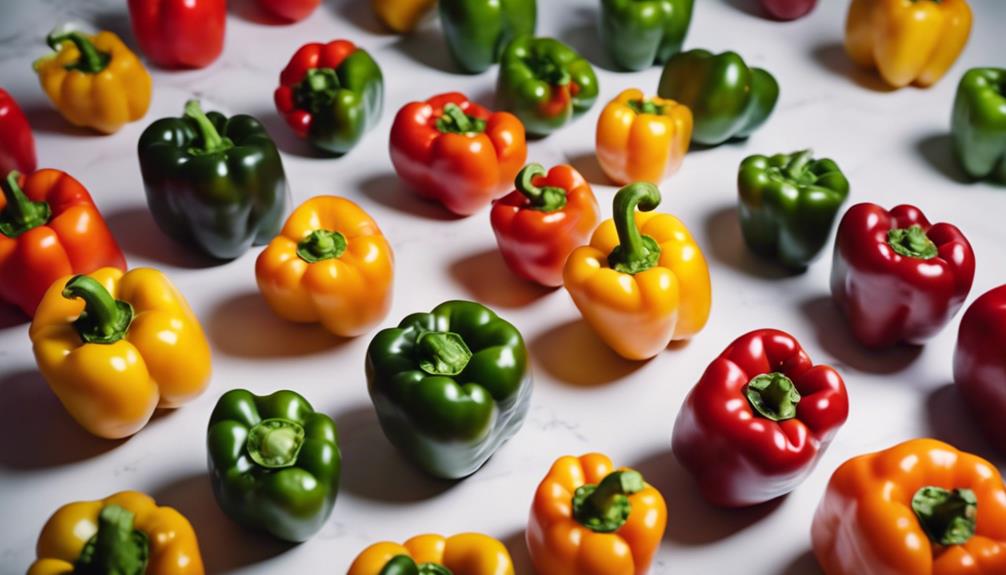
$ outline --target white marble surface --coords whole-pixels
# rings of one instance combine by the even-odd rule
[[[838,160],[853,184],[852,201],[915,202],[933,219],[954,221],[968,235],[979,257],[973,297],[1005,281],[1002,216],[1006,211],[1006,190],[962,183],[945,137],[956,81],[968,66],[1003,65],[1006,1],[973,0],[977,20],[968,49],[944,81],[931,90],[878,91],[876,80],[852,70],[840,47],[846,1],[826,0],[809,18],[785,25],[758,18],[750,0],[699,0],[687,46],[738,50],[751,63],[773,71],[782,86],[781,101],[772,119],[747,142],[692,153],[679,174],[663,185],[663,209],[681,217],[696,235],[711,265],[715,300],[709,325],[692,343],[670,349],[648,363],[627,363],[616,358],[584,326],[566,292],[537,289],[511,278],[497,254],[486,211],[460,221],[417,199],[396,180],[387,155],[387,138],[393,114],[404,102],[455,89],[491,104],[496,71],[468,77],[453,69],[434,22],[408,39],[381,33],[364,0],[327,1],[309,20],[288,27],[262,23],[249,2],[232,2],[223,57],[206,70],[154,73],[154,100],[146,118],[109,137],[70,128],[44,99],[29,62],[46,52],[43,36],[54,23],[76,18],[121,33],[131,42],[124,2],[113,0],[0,0],[0,81],[25,108],[36,131],[40,164],[69,171],[91,190],[133,265],[163,269],[190,299],[213,345],[214,375],[209,391],[186,408],[159,416],[128,442],[95,440],[72,422],[35,370],[25,323],[9,312],[0,318],[0,573],[21,573],[32,559],[37,532],[52,511],[66,501],[101,497],[121,489],[140,489],[187,514],[197,529],[207,568],[216,573],[342,573],[362,547],[381,539],[401,540],[421,532],[483,531],[507,542],[521,575],[531,573],[522,536],[534,488],[557,455],[599,450],[640,469],[661,489],[670,507],[668,532],[652,573],[817,574],[809,549],[809,525],[830,472],[848,457],[920,435],[934,436],[996,458],[972,427],[949,381],[957,319],[924,349],[868,354],[853,344],[828,297],[829,254],[802,276],[789,276],[750,255],[741,244],[734,207],[736,166],[748,153],[790,151],[809,146]],[[367,396],[362,366],[367,337],[339,344],[317,329],[286,324],[269,313],[256,290],[252,267],[258,249],[231,263],[212,266],[176,248],[154,227],[145,204],[135,150],[138,135],[153,118],[179,114],[186,98],[201,97],[209,109],[253,113],[265,122],[282,149],[295,202],[323,192],[347,195],[377,218],[397,252],[397,282],[390,322],[449,298],[474,298],[492,306],[524,331],[538,378],[529,419],[522,431],[473,477],[455,484],[431,481],[406,464],[383,439]],[[770,506],[735,512],[714,511],[699,500],[691,481],[669,454],[670,433],[678,406],[707,363],[735,336],[759,327],[778,327],[797,335],[815,361],[835,365],[846,379],[852,399],[851,417],[814,475],[792,495]],[[242,530],[220,513],[211,494],[205,466],[204,425],[219,394],[238,385],[262,394],[284,386],[297,390],[338,421],[345,471],[336,510],[322,532],[304,545],[289,547]],[[349,38],[371,51],[386,76],[386,112],[379,126],[342,159],[320,159],[293,138],[272,109],[272,90],[289,55],[304,42]],[[595,38],[595,0],[540,0],[540,33],[559,36],[584,52],[597,66],[602,96],[592,112],[559,133],[530,145],[530,159],[549,165],[571,161],[591,182],[603,206],[613,195],[593,159],[593,127],[602,104],[629,85],[655,91],[660,69],[631,74],[611,72]]]

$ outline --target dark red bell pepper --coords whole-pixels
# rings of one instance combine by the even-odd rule
[[[839,429],[847,420],[849,405],[844,383],[838,372],[826,365],[814,365],[794,337],[780,330],[764,329],[750,332],[734,341],[711,363],[685,400],[674,425],[672,447],[675,457],[695,478],[704,497],[713,504],[726,507],[750,506],[771,500],[795,489],[811,472]]]
[[[30,126],[24,114],[12,96],[0,87],[0,178],[13,170],[30,173],[36,169],[36,157],[34,137]]]
[[[852,332],[861,343],[872,348],[890,347],[900,342],[919,345],[939,332],[959,310],[971,288],[975,270],[975,258],[970,244],[957,227],[947,223],[931,224],[917,207],[902,204],[889,211],[875,204],[862,203],[849,208],[838,227],[831,275],[832,297],[847,319]]]
[[[165,68],[201,68],[207,66],[219,57],[223,49],[227,8],[225,0],[129,0],[128,4],[133,32],[143,53],[156,65]]]
[[[304,19],[311,15],[320,4],[322,0],[258,0],[258,4],[262,9],[271,14],[278,17],[291,22],[296,22]]]
[[[1002,285],[984,294],[974,301],[964,314],[960,324],[953,363],[954,381],[977,420],[979,426],[994,445],[1006,454],[1006,352],[1006,285]]]
[[[770,14],[775,19],[786,21],[798,19],[804,16],[813,10],[818,0],[761,0],[761,4],[764,10]]]

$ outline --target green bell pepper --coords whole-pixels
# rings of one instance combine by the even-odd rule
[[[429,312],[409,315],[396,327],[380,331],[370,343],[366,357],[368,388],[382,428],[391,443],[417,465],[432,475],[449,479],[458,479],[476,472],[499,447],[517,432],[526,417],[531,396],[532,380],[524,341],[519,330],[484,306],[469,301],[447,301]]]
[[[203,113],[198,102],[193,100],[186,103],[184,118],[160,118],[145,129],[139,140],[138,153],[149,208],[156,223],[166,234],[178,242],[218,259],[235,259],[254,245],[265,244],[277,234],[282,226],[289,201],[286,179],[280,155],[265,129],[256,118],[246,115],[238,115],[228,118],[216,112]]]
[[[952,118],[952,135],[956,154],[965,172],[971,177],[977,179],[986,179],[1006,186],[1006,68],[973,68],[962,77],[957,89]]]
[[[528,134],[540,136],[548,135],[589,110],[598,96],[598,81],[592,66],[572,48],[555,39],[524,36],[511,42],[502,56],[497,87],[497,101],[502,108],[515,114],[523,123]]]
[[[332,512],[340,482],[341,460],[335,423],[329,416],[315,411],[305,398],[293,391],[281,390],[267,396],[257,396],[242,388],[226,392],[219,400],[211,415],[207,435],[209,473],[217,501],[227,515],[246,527],[264,530],[281,539],[296,542],[305,541],[321,529]]]
[[[831,230],[840,208],[849,195],[850,185],[837,164],[829,159],[814,160],[810,149],[792,154],[777,154],[773,156],[754,155],[745,159],[740,166],[738,178],[740,223],[744,239],[751,250],[764,257],[776,259],[786,266],[798,270],[805,269],[819,254],[829,239]]]
[[[535,0],[439,0],[439,9],[441,24],[449,52],[460,68],[469,73],[481,73],[499,61],[504,49],[516,37],[535,34],[537,10]]]
[[[601,0],[601,39],[614,63],[625,70],[640,71],[656,64],[662,64],[681,50],[691,22],[694,0]]]
[[[750,68],[738,54],[728,51],[716,56],[707,50],[695,49],[672,56],[663,69],[658,90],[659,96],[677,101],[691,109],[694,121],[692,141],[706,145],[718,145],[732,138],[747,138],[767,120],[776,105],[779,95],[779,85],[771,74],[761,68]]]

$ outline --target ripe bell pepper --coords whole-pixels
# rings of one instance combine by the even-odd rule
[[[217,59],[223,50],[226,24],[227,0],[129,0],[128,4],[133,33],[143,53],[156,65],[166,68],[204,68]]]
[[[957,227],[947,223],[931,224],[917,207],[902,204],[888,211],[875,204],[861,203],[850,208],[843,217],[837,232],[831,276],[832,297],[849,322],[853,335],[866,346],[876,348],[889,347],[901,342],[920,345],[940,331],[959,310],[971,288],[975,270],[975,258],[970,244]]]
[[[525,536],[530,557],[537,573],[552,575],[645,575],[661,542],[667,521],[666,504],[660,492],[646,482],[639,472],[626,468],[615,469],[610,459],[599,453],[590,453],[579,457],[563,456],[556,460],[536,491]]]
[[[834,472],[814,517],[811,533],[813,550],[826,575],[992,575],[1006,573],[1006,493],[999,471],[986,460],[933,439],[913,439],[879,452],[854,457],[843,464]]]
[[[464,533],[448,537],[431,534],[415,536],[401,544],[386,542],[375,543],[363,551],[354,561],[350,567],[347,575],[515,575],[514,567],[508,551],[502,543],[486,535],[475,533]]]
[[[321,0],[256,0],[259,7],[273,15],[290,22],[296,22],[304,19],[310,16],[317,8],[321,4]]]
[[[150,496],[136,491],[122,491],[101,500],[72,502],[62,506],[49,518],[42,530],[37,543],[37,558],[28,570],[28,575],[201,575],[205,572],[195,531],[187,519],[172,507],[158,507]]]
[[[37,165],[36,158],[35,143],[31,127],[23,112],[11,95],[5,90],[0,87],[0,174],[7,174],[14,170],[29,173],[35,171]]]
[[[259,288],[266,301],[276,314],[289,321],[321,324],[328,330],[339,337],[356,337],[368,331],[386,316],[391,304],[394,261],[391,247],[374,220],[356,204],[345,198],[334,196],[317,196],[307,201],[295,210],[287,220],[282,231],[256,259],[256,277]]]
[[[12,170],[0,185],[3,191],[0,201],[0,278],[0,301],[16,305],[29,317],[33,316],[42,297],[53,282],[64,276],[76,273],[89,273],[105,266],[126,270],[126,261],[116,241],[86,189],[73,177],[58,170],[44,169],[26,176]]]
[[[848,416],[849,402],[844,382],[836,370],[826,365],[814,365],[795,338],[780,330],[760,329],[743,335],[730,344],[707,368],[699,381],[688,394],[675,422],[672,444],[675,457],[695,478],[703,496],[714,505],[732,507],[756,505],[787,494],[803,482],[813,469]]]
[[[420,196],[438,201],[455,214],[465,216],[475,213],[505,193],[526,159],[527,154],[524,127],[514,115],[506,112],[492,112],[472,102],[461,93],[452,92],[435,96],[426,101],[406,104],[397,114],[391,129],[390,152],[392,163],[398,176],[413,187]]]
[[[179,243],[218,259],[232,259],[241,255],[252,246],[266,243],[279,232],[289,201],[289,195],[281,157],[263,125],[252,116],[238,115],[228,118],[217,112],[204,113],[197,100],[186,102],[184,117],[178,118],[162,118],[151,124],[141,135],[138,148],[140,164],[148,204],[155,221],[162,231]]]
[[[518,175],[515,182],[516,190],[494,203],[491,213],[491,223],[502,257],[510,269],[520,277],[550,287],[562,286],[563,266],[570,253],[588,240],[599,220],[599,206],[589,184],[571,165],[558,165],[547,171],[539,164],[529,164]]]
[[[716,55],[706,50],[696,49],[674,55],[665,65],[659,83],[658,93],[661,97],[674,100],[690,109],[694,120],[692,141],[706,145],[717,145],[732,139],[747,138],[768,120],[779,98],[779,85],[770,73],[760,68],[749,67],[736,52],[726,52]]]
[[[601,40],[613,62],[621,68],[632,71],[643,70],[657,64],[662,64],[681,50],[691,22],[694,0],[601,0],[600,28]]]
[[[440,21],[450,54],[461,69],[469,73],[481,73],[499,61],[504,50],[513,39],[526,35],[533,35],[535,31],[537,12],[536,0],[439,0]]]
[[[515,327],[484,306],[469,301],[448,301],[437,306],[429,313],[415,313],[408,316],[396,327],[381,330],[370,343],[366,357],[368,388],[382,428],[390,442],[419,467],[432,475],[447,479],[459,479],[474,473],[508,440],[519,430],[528,412],[532,387],[532,376],[523,337]]]
[[[983,432],[1002,452],[1006,453],[1006,427],[1002,424],[1006,416],[1006,356],[1002,352],[1006,347],[1006,285],[1002,285],[987,292],[974,301],[964,314],[960,323],[953,362],[954,381]]]
[[[394,32],[402,34],[412,31],[418,23],[435,5],[436,0],[371,0],[372,7],[378,19],[383,24]]]
[[[956,156],[967,174],[974,179],[987,179],[1001,185],[1006,185],[1006,68],[972,68],[962,78],[957,89],[952,118],[952,134]]]
[[[710,313],[711,291],[709,271],[703,254],[684,224],[672,215],[651,213],[661,201],[659,190],[652,184],[640,182],[623,188],[613,198],[613,219],[604,221],[594,232],[589,245],[579,247],[571,253],[564,266],[564,285],[586,321],[608,346],[620,355],[631,360],[649,359],[661,352],[672,341],[688,339],[703,329]]]
[[[761,0],[761,5],[764,10],[774,18],[778,20],[785,21],[796,20],[810,13],[816,6],[818,0]]]
[[[314,410],[307,400],[293,391],[281,390],[266,396],[257,396],[244,389],[233,389],[221,396],[210,417],[207,439],[209,473],[217,502],[226,514],[241,525],[266,532],[286,541],[301,542],[307,540],[322,528],[333,510],[340,482],[341,462],[336,426],[330,417]]]
[[[196,317],[183,297],[161,272],[148,268],[136,268],[125,273],[115,268],[102,268],[90,274],[62,278],[53,283],[39,305],[29,331],[37,364],[42,374],[71,416],[89,432],[102,438],[117,439],[133,435],[146,425],[156,408],[176,408],[192,400],[204,391],[210,376],[210,348]]]

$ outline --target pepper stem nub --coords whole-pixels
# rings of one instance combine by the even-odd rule
[[[315,229],[297,244],[297,255],[303,260],[310,263],[341,257],[347,248],[348,243],[346,238],[341,232],[323,229]]]
[[[930,240],[920,225],[916,224],[906,228],[894,228],[888,231],[888,243],[893,250],[901,256],[925,260],[938,256],[938,248],[934,242]]]
[[[452,376],[459,375],[465,368],[473,355],[463,338],[458,334],[453,332],[425,331],[418,336],[416,343],[420,368],[429,375]]]
[[[82,298],[85,304],[84,311],[73,323],[79,335],[84,342],[98,344],[112,344],[123,338],[128,330],[134,315],[132,306],[127,302],[114,299],[107,289],[98,281],[88,275],[77,275],[69,280],[62,291],[62,297],[69,299]]]
[[[54,30],[47,37],[47,44],[54,50],[58,51],[61,44],[68,41],[74,43],[80,54],[80,58],[72,64],[67,65],[67,69],[76,70],[87,73],[94,74],[99,73],[107,67],[111,57],[108,53],[99,51],[90,39],[78,31],[63,31],[59,32]]]
[[[745,396],[752,407],[758,415],[776,422],[792,419],[796,416],[797,406],[801,400],[801,395],[790,378],[779,372],[761,374],[751,379],[744,389]]]
[[[246,442],[246,449],[250,458],[257,464],[268,469],[282,468],[294,466],[305,439],[305,432],[303,426],[297,422],[282,418],[272,418],[263,420],[250,429]]]
[[[51,209],[47,202],[41,201],[31,201],[22,190],[19,183],[21,173],[13,169],[0,184],[6,201],[5,209],[0,213],[0,233],[8,237],[15,238],[31,229],[47,223],[51,216]]]
[[[529,199],[532,209],[547,212],[552,212],[562,209],[567,204],[567,191],[560,187],[550,186],[540,187],[534,184],[534,179],[538,177],[544,177],[548,174],[541,164],[533,163],[524,167],[518,174],[515,180],[515,189]]]
[[[442,115],[437,119],[435,124],[438,131],[442,133],[470,134],[477,133],[483,133],[486,128],[486,121],[480,118],[468,115],[463,111],[461,107],[454,103],[449,103],[444,106]]]
[[[975,534],[977,511],[977,498],[971,489],[957,489],[951,490],[933,486],[924,486],[913,495],[911,506],[922,528],[933,542],[942,545],[958,545],[966,542]]]
[[[654,267],[660,259],[661,248],[653,238],[640,233],[635,220],[635,211],[637,207],[642,211],[650,211],[656,208],[661,200],[659,189],[653,184],[646,182],[637,182],[622,188],[615,196],[613,204],[613,219],[616,227],[619,243],[607,257],[610,267],[621,273],[634,274],[640,273]]]
[[[319,114],[325,108],[331,105],[336,98],[337,93],[341,88],[341,83],[335,69],[329,68],[312,68],[307,71],[304,77],[294,88],[294,95],[296,107],[309,110],[314,114]]]
[[[628,103],[629,107],[637,114],[657,115],[659,116],[664,115],[665,107],[657,103],[651,99],[639,99],[637,100],[630,100]]]
[[[417,564],[415,560],[406,555],[398,555],[391,558],[384,566],[381,570],[378,575],[453,575],[451,571],[443,565],[436,563],[427,563]]]
[[[195,147],[189,148],[190,153],[202,155],[210,154],[223,151],[231,148],[233,144],[230,139],[221,136],[217,129],[209,119],[202,109],[199,100],[192,99],[186,102],[184,110],[184,115],[196,122],[202,141],[202,148]]]
[[[786,175],[790,178],[796,180],[800,180],[804,170],[809,162],[811,162],[813,158],[813,150],[807,149],[796,153],[789,161],[784,170]]]
[[[72,573],[82,575],[143,575],[146,571],[149,555],[149,537],[141,531],[134,529],[134,513],[118,505],[112,504],[102,507],[98,517],[98,531],[86,543],[74,565]]]
[[[623,470],[610,473],[598,484],[590,484],[579,487],[574,493],[573,502],[573,516],[578,522],[595,532],[606,533],[617,531],[630,518],[631,506],[628,496],[640,491],[646,486],[641,474],[632,470]]]

